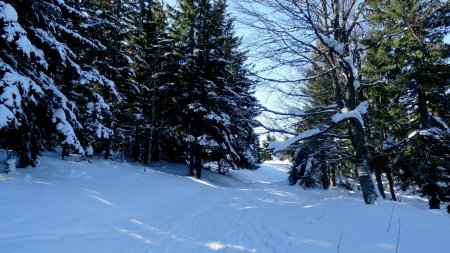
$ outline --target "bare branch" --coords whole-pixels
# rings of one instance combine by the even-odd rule
[[[336,105],[330,105],[332,106],[324,107],[317,107],[304,112],[305,113],[297,113],[283,112],[275,111],[263,106],[260,106],[260,109],[264,112],[268,112],[276,115],[283,116],[297,117],[298,118],[313,116],[322,114],[327,113],[334,113],[338,110]]]

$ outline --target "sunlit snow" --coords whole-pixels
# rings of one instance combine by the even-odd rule
[[[48,153],[41,159],[40,168],[18,169],[10,174],[0,174],[0,252],[63,252],[67,253],[138,252],[301,252],[343,252],[347,253],[380,252],[446,252],[450,246],[450,216],[443,210],[428,210],[427,200],[416,196],[398,196],[401,202],[378,200],[374,206],[365,205],[360,194],[335,188],[325,191],[320,189],[305,190],[298,186],[289,186],[287,181],[288,163],[280,161],[262,164],[261,168],[255,171],[244,170],[232,171],[224,177],[213,171],[205,171],[201,180],[187,177],[187,166],[157,162],[146,168],[139,165],[92,159],[93,163],[82,161],[73,155],[69,161],[62,161],[54,153]]]

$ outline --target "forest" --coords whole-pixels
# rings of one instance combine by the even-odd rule
[[[396,201],[396,192],[419,192],[430,197],[430,208],[439,208],[440,201],[450,201],[450,43],[450,1],[433,0],[235,0],[233,5],[240,18],[230,14],[227,0],[178,0],[175,6],[156,0],[0,0],[0,149],[17,158],[17,167],[38,166],[40,155],[45,151],[60,150],[63,159],[74,153],[88,160],[93,156],[123,161],[127,160],[147,165],[159,160],[190,165],[188,175],[200,178],[206,162],[215,162],[220,175],[238,169],[257,169],[260,162],[275,152],[291,159],[290,184],[311,188],[326,188],[337,186],[353,189],[351,182],[357,182],[366,204],[373,205],[379,196],[386,198],[383,180],[387,181],[391,199]],[[255,98],[255,90],[263,86],[271,89],[282,97],[277,108],[266,106]],[[237,22],[256,31],[250,45],[244,45],[235,28]],[[260,138],[254,128],[264,129],[265,133],[278,133],[280,140],[260,147]]]
[[[240,39],[234,35],[234,20],[226,11],[226,1],[180,1],[177,9],[156,1],[72,1],[41,0],[35,1],[0,1],[1,53],[0,106],[1,148],[14,151],[18,158],[18,167],[38,166],[40,152],[61,146],[63,159],[73,152],[85,157],[100,154],[106,159],[128,159],[145,164],[162,159],[173,162],[188,162],[192,168],[191,174],[201,175],[202,160],[218,161],[221,174],[239,167],[256,168],[257,137],[252,129],[256,126],[258,100],[252,95],[255,83],[248,76],[244,53],[239,51]]]

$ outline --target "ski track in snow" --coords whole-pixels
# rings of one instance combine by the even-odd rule
[[[450,216],[443,210],[428,210],[424,199],[404,197],[403,203],[379,200],[375,206],[364,205],[360,195],[339,189],[324,190],[305,190],[287,185],[287,165],[280,163],[265,163],[256,171],[232,171],[224,176],[206,170],[202,180],[186,177],[187,170],[186,166],[163,163],[155,163],[144,171],[144,166],[97,160],[90,164],[73,158],[69,161],[61,161],[53,154],[47,154],[41,160],[41,167],[34,169],[19,169],[13,174],[0,174],[0,252],[156,252],[336,252],[342,234],[339,252],[395,252],[399,230],[399,218],[401,226],[398,252],[446,252],[450,246]]]

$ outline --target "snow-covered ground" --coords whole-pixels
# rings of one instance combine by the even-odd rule
[[[401,202],[379,200],[375,206],[364,205],[360,195],[339,189],[324,190],[305,190],[287,185],[287,165],[280,162],[263,164],[258,171],[233,171],[225,177],[206,170],[202,180],[184,176],[187,171],[186,166],[163,163],[155,164],[145,170],[143,166],[96,160],[91,164],[79,161],[75,158],[70,161],[62,161],[48,153],[41,161],[41,167],[34,169],[20,169],[12,174],[0,174],[0,252],[10,253],[15,252],[73,252],[79,253],[96,252],[258,252],[341,252],[345,253],[378,252],[450,252],[450,216],[443,210],[428,210],[426,201],[421,198],[404,196]]]

